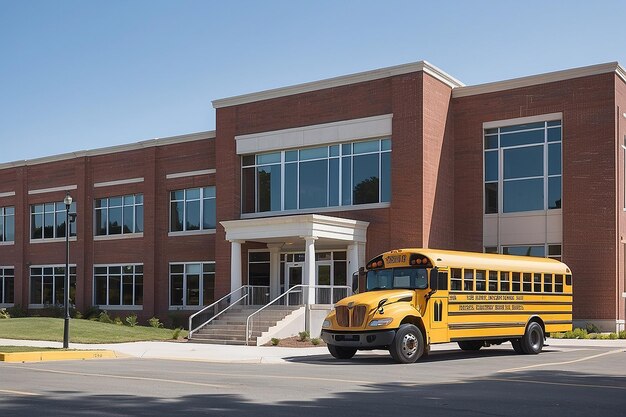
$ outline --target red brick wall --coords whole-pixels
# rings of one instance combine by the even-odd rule
[[[558,112],[563,112],[563,259],[572,269],[574,277],[574,319],[612,319],[616,318],[615,303],[605,302],[614,299],[616,268],[615,147],[614,74],[610,73],[535,86],[453,99],[455,135],[455,249],[482,251],[483,198],[482,165],[482,122],[493,121]]]
[[[621,320],[626,320],[626,312],[625,299],[621,296],[626,290],[626,266],[625,261],[626,253],[624,249],[626,242],[626,214],[624,202],[625,200],[624,189],[625,185],[624,156],[624,151],[621,145],[624,145],[626,134],[626,118],[623,113],[626,113],[626,83],[616,75],[614,75],[616,96],[615,99],[616,139],[615,143],[616,157],[616,184],[617,188],[616,192],[617,200],[616,204],[618,217],[617,252],[617,273],[615,278],[616,298],[615,302],[617,314],[616,317]]]

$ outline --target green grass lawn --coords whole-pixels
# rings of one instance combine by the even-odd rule
[[[70,343],[110,343],[140,341],[148,341],[171,340],[175,330],[140,326],[134,327],[104,323],[81,319],[71,319],[70,324]],[[26,318],[0,319],[0,338],[27,340],[62,341],[64,320],[56,318],[30,317]],[[180,337],[186,336],[187,332],[182,330]]]

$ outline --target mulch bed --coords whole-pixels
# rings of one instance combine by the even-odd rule
[[[278,347],[301,348],[318,347],[326,347],[326,344],[319,338],[319,344],[315,345],[309,340],[305,341],[301,341],[297,335],[293,337],[280,339]],[[271,342],[269,342],[264,346],[273,346]]]

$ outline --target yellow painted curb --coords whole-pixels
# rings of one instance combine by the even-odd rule
[[[0,353],[0,361],[9,362],[33,362],[44,361],[67,360],[107,359],[114,359],[118,357],[113,351],[104,351],[42,351],[26,352],[4,353]]]

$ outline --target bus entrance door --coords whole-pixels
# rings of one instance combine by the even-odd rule
[[[449,342],[448,327],[448,301],[447,272],[439,271],[439,289],[431,295],[428,301],[427,311],[429,316],[428,321],[430,328],[430,342],[433,343]]]

